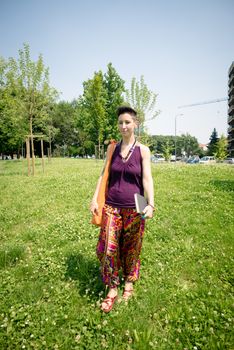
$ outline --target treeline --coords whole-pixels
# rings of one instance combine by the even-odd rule
[[[199,146],[198,140],[193,136],[189,134],[184,134],[180,136],[176,136],[176,155],[180,157],[184,156],[188,157],[192,155],[196,155],[203,156],[204,152]],[[166,160],[170,159],[171,155],[175,154],[175,136],[170,136],[156,135],[151,137],[151,149],[154,153],[158,153],[163,155]]]
[[[33,144],[36,155],[40,156],[40,140],[43,139],[45,150],[51,151],[54,156],[86,156],[95,154],[96,149],[101,150],[110,140],[119,138],[116,115],[117,106],[128,104],[137,110],[139,117],[139,124],[138,135],[144,143],[148,144],[153,153],[174,154],[175,138],[171,136],[149,136],[145,127],[146,116],[153,119],[160,113],[156,108],[157,95],[148,89],[142,76],[139,82],[133,77],[129,91],[125,87],[125,82],[119,75],[111,63],[108,64],[106,72],[99,71],[94,73],[93,77],[83,83],[83,93],[71,102],[63,101],[58,101],[59,95],[55,88],[50,86],[48,69],[44,64],[42,54],[35,62],[31,60],[29,45],[24,44],[23,49],[19,51],[18,59],[11,58],[7,59],[0,57],[0,155],[25,155],[25,141],[27,137],[34,140]],[[176,155],[183,155],[201,154],[197,139],[189,135],[177,136],[176,148]]]
[[[95,153],[95,145],[102,146],[112,139],[118,138],[116,114],[117,107],[124,103],[130,104],[138,110],[141,134],[145,134],[144,126],[145,114],[149,112],[153,118],[158,113],[155,109],[157,95],[148,89],[142,76],[139,83],[133,77],[130,91],[125,90],[125,83],[110,62],[105,73],[101,71],[95,72],[93,77],[83,83],[83,94],[71,102],[62,101],[58,102],[59,93],[49,83],[49,70],[44,64],[41,54],[35,62],[31,60],[29,45],[24,44],[23,50],[19,50],[19,58],[0,59],[0,154],[4,154],[23,153],[26,138],[34,139],[35,154],[39,153],[38,144],[42,137],[47,147],[56,155],[89,155]]]
[[[0,150],[1,154],[21,153],[26,138],[32,136],[35,141],[35,153],[37,153],[37,139],[43,138],[56,154],[70,154],[77,153],[81,155],[93,153],[95,144],[101,144],[106,140],[117,137],[116,117],[115,113],[117,106],[123,103],[124,82],[119,76],[110,62],[105,75],[100,71],[94,73],[94,77],[83,83],[84,90],[82,96],[71,102],[58,102],[58,92],[50,86],[48,70],[45,66],[41,54],[36,62],[31,61],[29,46],[25,44],[23,50],[20,50],[18,59],[11,58],[7,60],[0,58]]]

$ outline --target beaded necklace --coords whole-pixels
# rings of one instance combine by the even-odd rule
[[[136,144],[136,138],[133,144],[130,148],[126,156],[124,158],[121,154],[120,152],[120,155],[121,157],[124,162],[126,162],[132,152],[133,152],[135,144]],[[121,149],[122,143],[122,139],[120,145],[120,151]]]

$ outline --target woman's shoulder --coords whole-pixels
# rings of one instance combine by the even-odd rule
[[[120,142],[113,140],[111,140],[111,141],[107,147],[107,151],[112,150],[110,149],[114,149],[121,144],[120,143]]]
[[[111,141],[113,142],[110,142],[107,148],[107,153],[106,151],[107,159],[111,156],[110,155],[114,153],[119,144],[119,143],[115,141]]]
[[[149,147],[139,142],[137,142],[136,145],[137,146],[140,148],[141,153],[142,157],[144,157],[148,155],[150,155],[150,151]]]

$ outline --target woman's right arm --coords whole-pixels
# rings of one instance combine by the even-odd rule
[[[101,182],[102,178],[107,162],[109,158],[109,146],[108,146],[106,159],[105,162],[102,172],[98,180],[94,194],[90,205],[90,210],[92,214],[97,214],[98,212],[98,207],[97,198]]]
[[[96,187],[96,189],[91,202],[90,206],[90,210],[92,214],[98,214],[98,207],[97,198],[102,178],[102,175],[101,175],[98,180]]]

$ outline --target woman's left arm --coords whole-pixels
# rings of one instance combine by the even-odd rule
[[[143,173],[143,185],[148,204],[145,208],[143,212],[145,218],[151,218],[153,217],[154,205],[154,191],[153,180],[151,170],[150,151],[148,147],[142,145],[141,150],[142,159]]]

